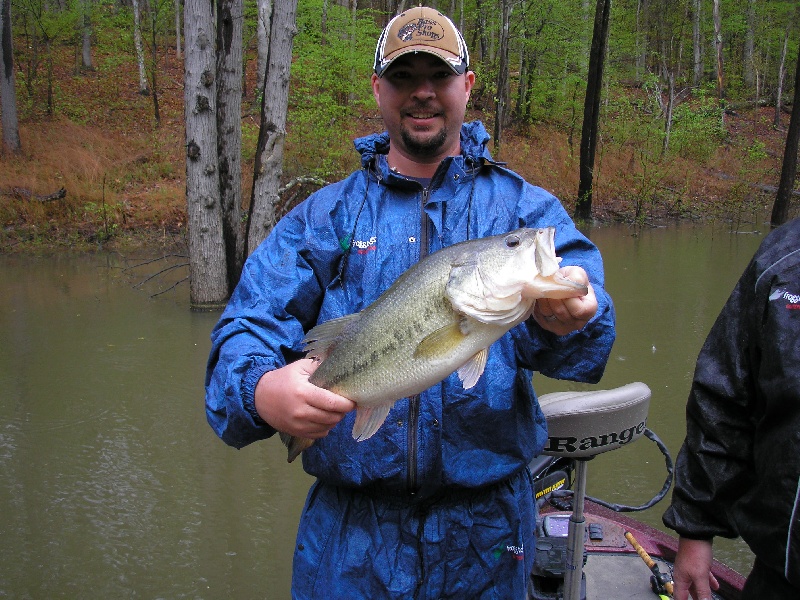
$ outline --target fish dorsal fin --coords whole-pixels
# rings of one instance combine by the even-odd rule
[[[466,363],[460,367],[457,371],[459,377],[465,390],[474,387],[484,371],[488,356],[488,348],[484,348],[477,353]]]
[[[445,290],[445,294],[455,310],[483,323],[494,324],[510,324],[518,321],[530,308],[530,302],[526,302],[522,296],[522,286],[518,284],[501,287],[495,282],[482,276],[477,261],[470,259],[452,266]]]
[[[391,403],[368,407],[359,406],[356,411],[356,419],[352,433],[352,437],[359,442],[367,440],[374,435],[384,422],[394,402]]]
[[[312,328],[301,341],[305,344],[304,350],[309,358],[324,360],[338,340],[342,333],[348,325],[359,319],[361,313],[357,313],[330,320],[319,324]]]
[[[441,359],[446,357],[456,349],[464,340],[468,332],[458,323],[454,323],[445,326],[433,332],[421,340],[415,349],[414,354],[414,359]]]

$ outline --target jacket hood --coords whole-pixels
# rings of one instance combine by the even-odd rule
[[[483,160],[492,161],[491,156],[486,146],[490,138],[482,122],[476,120],[462,125],[461,134],[461,156],[473,162],[479,162]],[[390,142],[388,132],[373,134],[354,140],[355,149],[361,154],[361,163],[364,168],[368,167],[375,159],[379,155],[388,153]]]

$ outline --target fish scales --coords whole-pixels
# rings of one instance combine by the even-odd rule
[[[429,380],[438,376],[441,369],[436,369],[437,363],[429,364],[414,358],[417,342],[435,331],[457,320],[456,313],[445,297],[444,291],[454,252],[442,252],[430,255],[437,258],[423,278],[418,278],[418,269],[407,270],[385,294],[380,305],[373,304],[360,314],[359,328],[351,332],[344,332],[336,344],[336,352],[342,353],[341,360],[324,360],[311,377],[310,382],[349,398],[361,405],[384,403],[389,395],[399,397],[419,393],[417,389]],[[444,374],[429,384],[434,385],[455,369],[448,366]],[[364,355],[375,356],[374,360],[366,360]]]
[[[463,242],[432,253],[404,273],[374,302],[359,313],[323,323],[310,330],[305,339],[307,356],[322,361],[308,381],[354,401],[358,407],[353,436],[358,442],[368,439],[379,429],[395,400],[420,393],[457,371],[465,389],[474,386],[482,374],[490,345],[530,315],[537,297],[565,298],[586,295],[587,287],[566,278],[558,272],[560,258],[555,255],[554,228],[516,230],[507,234]],[[289,449],[289,463],[313,441],[281,434]]]

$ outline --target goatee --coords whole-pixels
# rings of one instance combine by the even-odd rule
[[[426,140],[418,140],[406,129],[401,129],[401,137],[405,146],[412,154],[422,157],[434,157],[440,153],[447,139],[447,132],[444,127],[434,136]]]

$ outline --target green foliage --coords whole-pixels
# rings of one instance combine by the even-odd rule
[[[720,143],[725,139],[726,134],[723,118],[723,109],[718,100],[709,89],[700,89],[692,101],[679,104],[673,111],[673,123],[670,142],[671,150],[683,157],[702,163],[706,162],[715,152]]]
[[[100,204],[89,202],[83,205],[84,218],[97,228],[91,236],[92,240],[101,243],[109,241],[118,232],[119,224],[116,219],[117,215],[121,213],[121,209],[119,206],[113,207],[109,207],[104,200]]]
[[[321,32],[322,8],[321,0],[300,3],[297,18],[298,33],[294,41],[294,57],[290,93],[290,146],[288,170],[294,168],[306,175],[329,177],[341,174],[343,161],[353,154],[351,140],[354,134],[356,116],[373,102],[370,83],[375,41],[380,33],[370,11],[359,11],[355,23],[346,8],[328,2],[327,12],[327,33]]]
[[[779,153],[773,144],[729,139],[715,85],[716,73],[710,5],[702,3],[702,76],[699,88],[693,83],[692,0],[663,3],[614,0],[605,69],[596,171],[604,177],[615,170],[612,160],[632,165],[617,189],[642,214],[663,198],[665,186],[682,195],[681,176],[669,171],[673,163],[686,160],[705,166],[721,156],[720,145],[733,146],[752,164],[767,162]],[[151,101],[136,94],[132,8],[111,0],[49,2],[26,0],[13,7],[18,110],[23,121],[62,116],[76,123],[124,128],[143,124],[140,109]],[[355,18],[346,3],[327,1],[326,30],[323,34],[323,0],[304,0],[299,3],[291,80],[284,168],[285,177],[314,176],[330,181],[351,171],[359,160],[350,143],[356,135],[380,129],[369,82],[376,39],[385,17],[371,9],[386,3],[361,2]],[[515,3],[510,28],[509,100],[516,134],[537,123],[564,134],[573,153],[564,159],[563,174],[576,171],[595,3],[555,0],[523,0]],[[775,98],[777,66],[788,34],[784,101],[791,97],[800,30],[793,26],[799,14],[796,1],[766,0],[755,3],[755,21],[748,21],[748,2],[722,0],[726,102],[744,106],[757,96],[744,74],[743,50],[749,27],[753,29],[760,99]],[[479,0],[466,0],[462,3],[437,3],[440,8],[458,7],[453,20],[462,22],[478,83],[469,109],[492,130],[497,92],[500,0]],[[142,32],[148,70],[156,69],[163,110],[181,119],[180,69],[164,60],[165,49],[174,50],[174,0],[142,1]],[[183,165],[170,159],[170,151],[184,160],[180,140],[170,150],[158,147],[143,160],[132,156],[122,172],[113,174],[120,190],[155,179],[180,178]],[[247,89],[251,91],[256,50],[256,0],[246,0],[243,28]],[[84,12],[90,7],[95,72],[75,74]],[[666,79],[671,73],[680,96],[674,110],[668,155],[663,157]],[[255,118],[243,118],[243,163],[253,163],[258,132]],[[754,171],[739,174],[744,180],[774,179],[774,172]],[[740,202],[747,198],[744,187],[733,192]],[[92,95],[79,93],[92,85]],[[243,107],[253,117],[252,104]]]
[[[581,115],[585,90],[592,22],[591,14],[585,13],[573,4],[550,0],[545,2],[529,2],[521,14],[512,19],[512,45],[519,44],[526,63],[526,78],[517,80],[512,76],[512,85],[526,85],[516,119],[528,123],[546,122],[574,128],[577,115]],[[493,62],[486,70],[491,72],[491,85],[496,79],[497,64]],[[510,53],[512,59],[519,54],[512,49]],[[512,89],[512,99],[519,95]],[[511,71],[516,71],[516,67],[512,64]]]
[[[748,158],[754,161],[759,161],[767,158],[768,154],[766,150],[766,145],[763,141],[759,140],[754,140],[751,145],[747,148],[747,152]]]
[[[259,128],[250,120],[242,121],[242,164],[254,163],[255,159],[259,134]]]
[[[612,95],[608,100],[602,119],[603,127],[604,152],[615,156],[630,157],[625,174],[625,185],[617,192],[623,201],[631,207],[632,217],[636,222],[644,222],[652,208],[659,203],[664,181],[670,174],[670,163],[661,160],[663,141],[663,122],[654,108],[650,96],[632,97],[620,89],[620,93]]]

